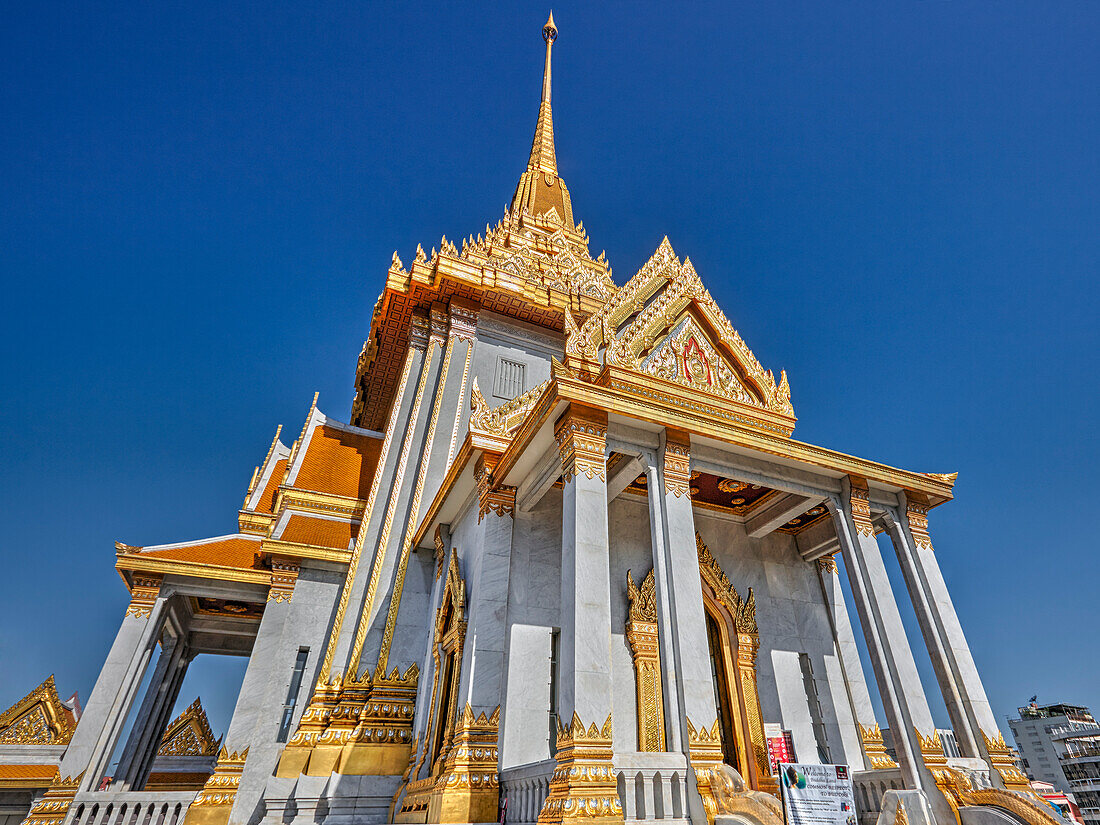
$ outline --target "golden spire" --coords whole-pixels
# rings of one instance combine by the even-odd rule
[[[546,46],[542,95],[528,169],[556,176],[557,172],[552,118],[551,97],[551,71],[552,47],[558,33],[551,13],[542,31]]]
[[[555,150],[551,103],[551,69],[552,47],[558,32],[551,13],[542,31],[546,47],[541,101],[528,166],[518,185],[511,206],[513,211],[525,209],[533,215],[542,215],[555,208],[559,222],[572,228],[573,220],[568,191],[558,176]]]

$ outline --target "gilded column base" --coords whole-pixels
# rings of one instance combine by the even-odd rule
[[[60,773],[55,774],[53,781],[45,793],[31,808],[21,825],[60,825],[64,822],[84,774],[83,771],[75,777],[60,778]]]
[[[224,745],[219,754],[215,769],[187,811],[182,825],[226,825],[235,800],[248,751],[247,747],[239,752],[230,753]]]
[[[436,775],[409,783],[402,808],[395,818],[395,822],[416,823],[428,822],[439,823],[493,822],[497,820],[499,807],[498,750],[499,707],[488,717],[483,711],[476,719],[468,703],[455,728],[451,746]]]
[[[610,714],[601,729],[597,729],[594,723],[586,729],[575,712],[569,728],[558,727],[556,766],[551,779],[548,796],[538,817],[538,825],[545,825],[582,820],[588,823],[623,823],[624,819],[621,803],[618,796],[616,776],[612,764],[612,722]]]
[[[337,773],[348,775],[399,775],[404,772],[410,757],[412,742],[411,729],[419,668],[414,664],[401,676],[396,668],[388,677],[335,678],[331,684],[318,686],[296,732],[284,750],[275,776],[292,778],[302,775],[322,777]]]
[[[306,776],[324,777],[338,771],[339,764],[346,748],[351,741],[359,725],[360,718],[371,689],[370,677],[367,675],[360,679],[350,676],[344,678],[336,705],[330,712],[326,729],[316,738],[312,752],[303,771]]]
[[[1011,750],[1005,741],[1002,734],[998,731],[995,737],[991,739],[982,730],[982,734],[985,744],[991,769],[1000,775],[1006,789],[1033,797],[1034,793],[1027,778],[1020,770],[1012,756]]]
[[[412,748],[412,724],[419,669],[414,663],[401,676],[396,668],[387,676],[363,677],[367,688],[358,700],[354,727],[340,743],[331,772],[347,775],[402,775],[407,768]]]
[[[877,722],[873,727],[858,725],[865,755],[872,770],[880,770],[891,769],[899,767],[897,762],[892,759],[885,750],[883,736]]]
[[[303,774],[307,769],[313,749],[318,739],[328,726],[332,713],[339,703],[339,698],[343,685],[343,678],[337,677],[330,683],[319,682],[294,734],[284,748],[275,772],[276,777],[287,778],[295,778]]]
[[[705,725],[697,730],[688,718],[687,722],[689,745],[690,766],[694,771],[697,789],[700,795],[708,823],[712,825],[718,810],[712,781],[715,767],[722,763],[723,757],[719,725],[717,718],[708,730]]]

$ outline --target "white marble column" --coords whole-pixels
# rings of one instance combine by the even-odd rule
[[[298,650],[297,641],[287,627],[292,608],[293,590],[288,598],[267,600],[234,710],[223,742],[230,753],[249,750],[229,818],[229,823],[246,823],[251,820],[262,795],[267,778],[271,776],[282,750],[281,744],[275,742],[282,719],[282,710]]]
[[[916,497],[906,497],[904,492],[897,516],[889,519],[889,531],[945,701],[962,755],[990,760],[989,741],[999,736],[1000,732],[937,560],[927,529],[927,504]]]
[[[650,484],[651,509],[659,511],[660,531],[658,550],[661,556],[655,579],[659,603],[667,601],[671,647],[661,651],[662,663],[668,662],[676,675],[674,690],[669,698],[666,715],[670,729],[669,748],[676,742],[696,770],[687,772],[687,806],[692,822],[706,822],[706,814],[701,793],[710,794],[709,788],[701,788],[699,772],[707,770],[711,762],[721,760],[720,743],[712,742],[709,749],[699,741],[692,742],[691,731],[709,733],[716,728],[718,713],[715,703],[710,654],[702,597],[702,590],[690,489],[690,445],[687,433],[662,432],[658,455],[657,484]]]
[[[852,770],[870,769],[872,765],[867,762],[862,765],[855,760],[864,757],[862,737],[859,727],[872,728],[877,724],[856,641],[839,579],[839,573],[835,559],[828,556],[817,560],[820,581],[824,598],[829,611],[829,617],[852,716],[852,724],[847,724],[839,719],[843,744],[848,761]]]
[[[574,405],[560,419],[555,429],[562,464],[563,502],[561,621],[558,696],[561,724],[568,724],[575,712],[585,727],[594,724],[600,729],[611,714],[611,635],[608,513],[606,486],[606,414],[595,410],[579,409]]]
[[[709,729],[717,718],[704,611],[693,514],[690,492],[690,449],[686,436],[669,435],[667,431],[662,436],[658,463],[657,482],[649,491],[650,499],[656,501],[660,511],[659,551],[662,557],[656,580],[659,601],[667,594],[669,609],[669,629],[672,643],[669,657],[662,649],[662,659],[669,659],[677,675],[677,706],[670,707],[668,716],[676,730],[684,753],[688,742],[687,724],[689,720],[697,730],[705,726]]]
[[[935,726],[926,698],[870,518],[870,509],[866,486],[845,479],[843,501],[829,503],[843,554],[845,565],[899,762],[906,788],[926,791],[939,825],[948,825],[955,821],[950,807],[937,787],[925,761],[917,733],[935,738]]]
[[[496,486],[492,474],[496,457],[486,455],[478,463],[474,474],[480,479],[481,473],[490,473],[490,479],[484,484],[479,480],[480,553],[469,552],[475,548],[466,547],[466,576],[468,592],[468,621],[460,682],[460,709],[465,702],[469,704],[475,716],[483,712],[490,716],[502,704],[504,696],[504,666],[507,632],[507,613],[515,500],[515,488]]]
[[[135,578],[131,603],[86,704],[83,713],[60,765],[61,778],[85,773],[79,791],[86,791],[97,787],[112,754],[155,648],[162,627],[166,599],[159,593],[160,581]]]
[[[190,660],[187,648],[186,631],[177,633],[169,626],[162,635],[160,656],[142,702],[117,769],[114,786],[121,790],[136,790],[142,788],[147,777],[179,694]]]

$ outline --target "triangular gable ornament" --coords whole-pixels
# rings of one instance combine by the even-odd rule
[[[45,745],[68,744],[75,729],[76,721],[71,710],[62,703],[57,692],[52,674],[46,680],[0,715],[0,744],[40,744]]]

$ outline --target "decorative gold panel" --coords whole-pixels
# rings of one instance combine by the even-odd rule
[[[72,712],[61,703],[52,674],[46,680],[0,715],[0,744],[12,744],[27,745],[42,744],[47,745],[66,744],[70,741],[75,729],[75,722]]]
[[[665,752],[665,736],[661,668],[660,661],[654,572],[652,568],[640,585],[636,586],[628,570],[627,577],[629,607],[626,628],[626,635],[632,651],[636,678],[638,741],[638,750],[644,752]]]
[[[217,751],[217,741],[213,735],[200,699],[196,698],[193,703],[168,725],[157,753],[158,756],[213,756]]]

